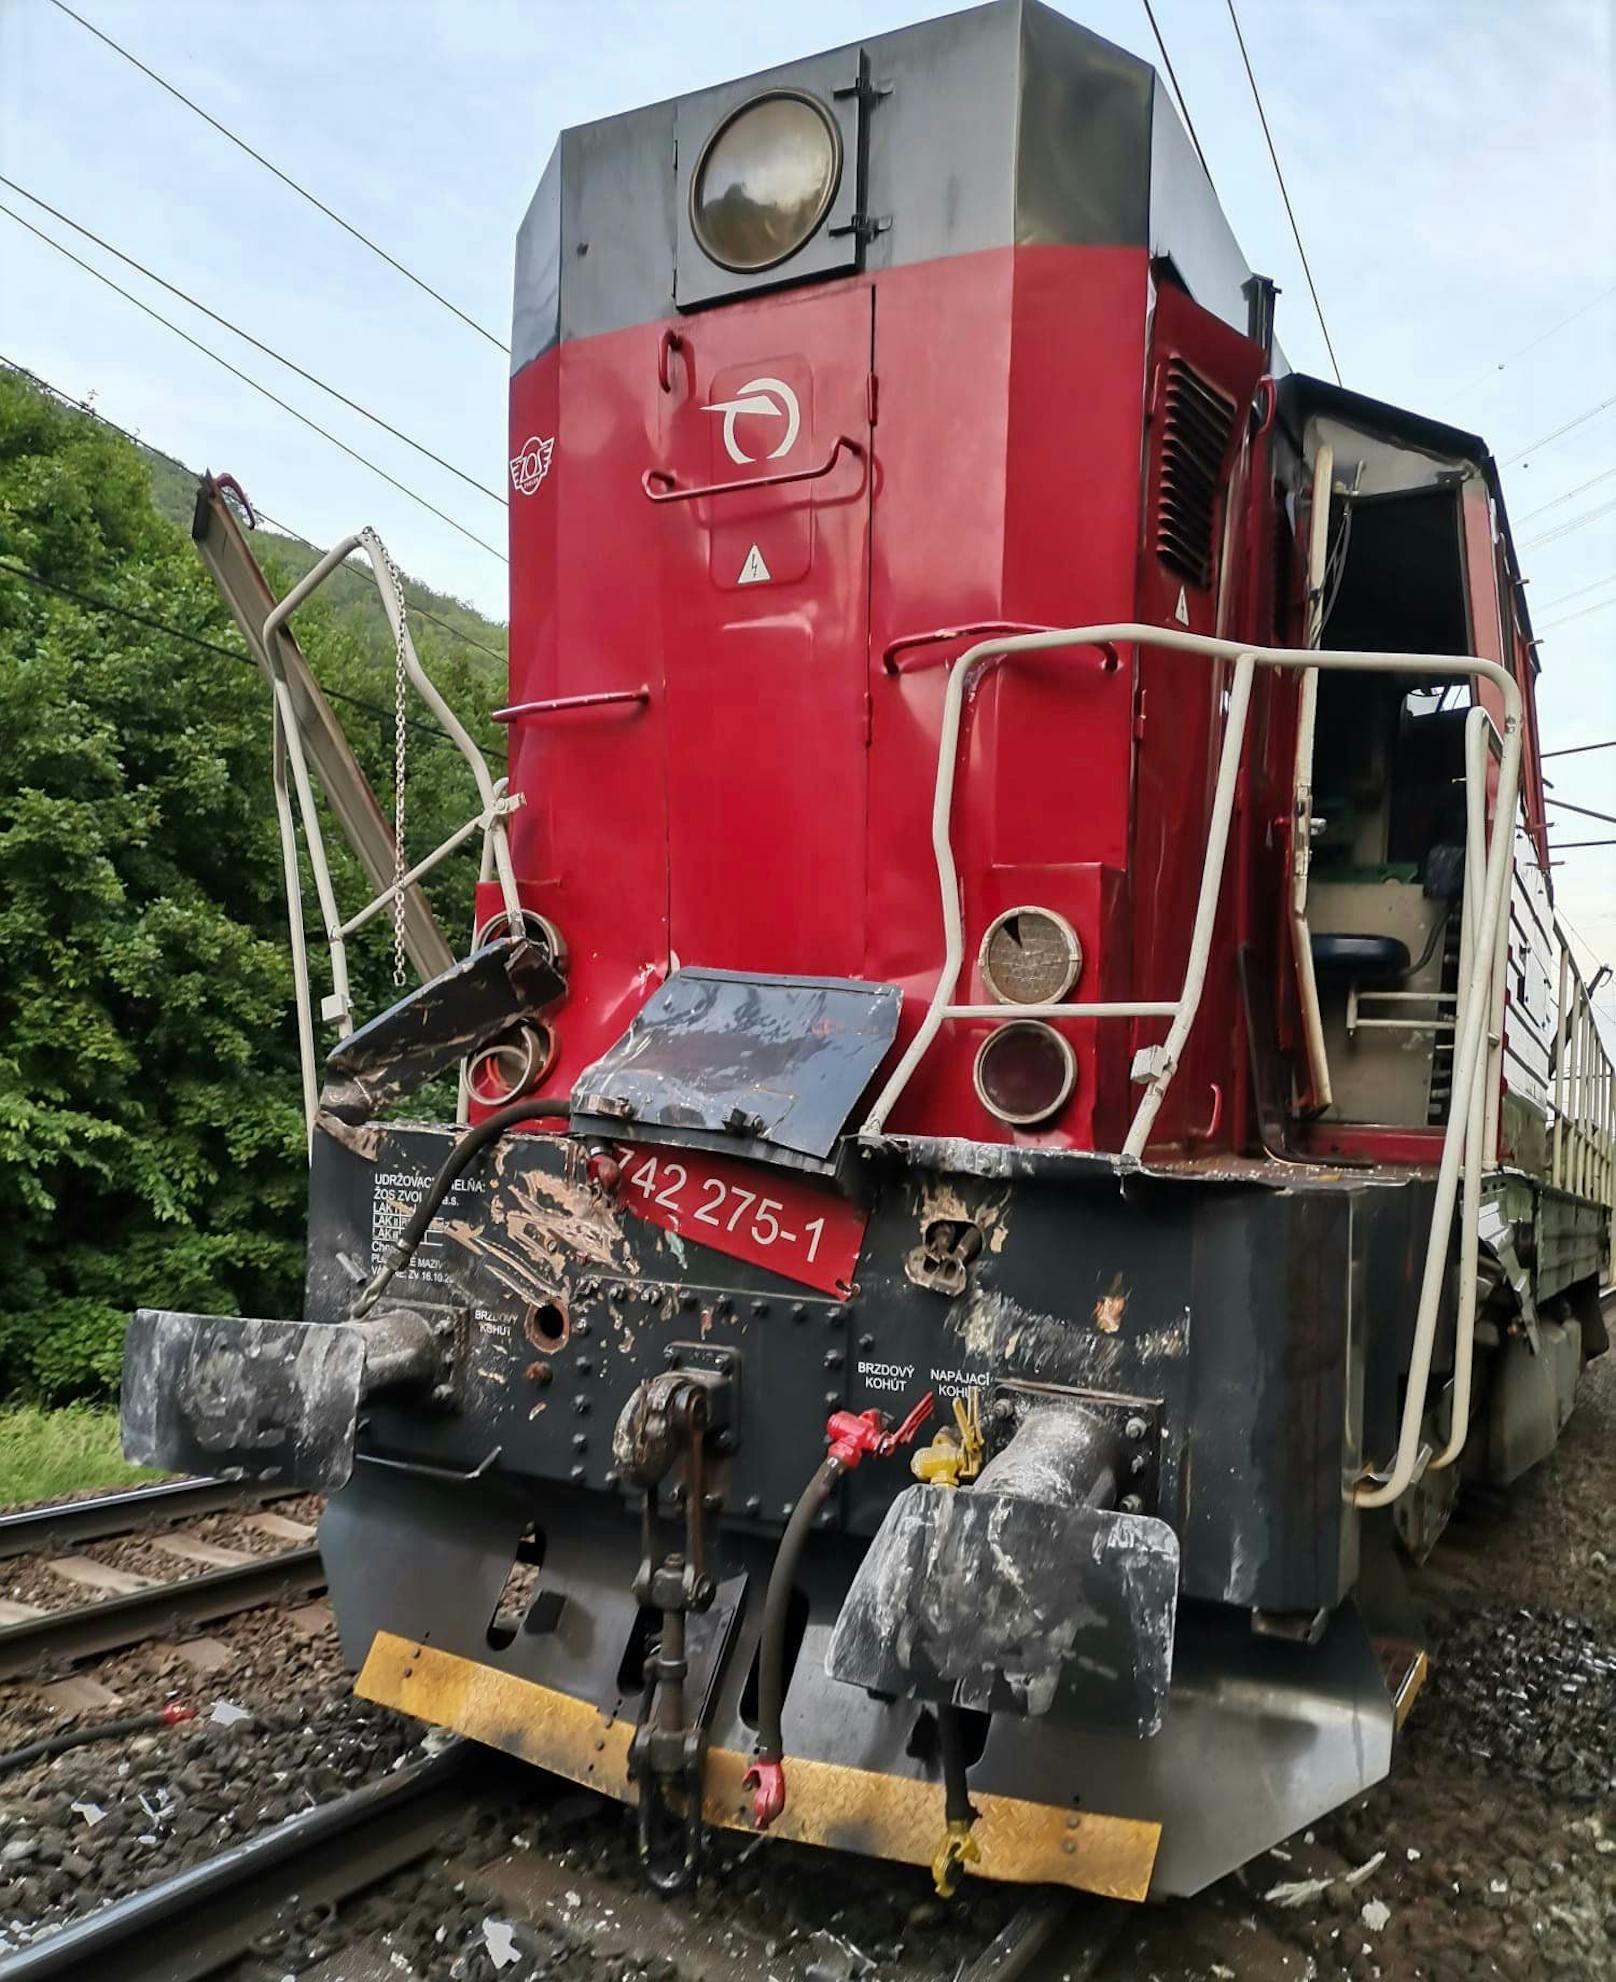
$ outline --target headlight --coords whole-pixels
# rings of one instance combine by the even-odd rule
[[[555,1058],[555,1040],[549,1028],[540,1022],[520,1020],[511,1030],[470,1056],[465,1064],[466,1085],[472,1096],[485,1107],[500,1107],[533,1090],[543,1078]]]
[[[691,180],[690,211],[692,229],[703,251],[721,267],[745,274],[767,269],[791,257],[814,235],[835,197],[842,169],[842,139],[833,118],[812,96],[779,90],[753,99],[732,113],[710,137]]]
[[[533,909],[523,908],[521,914],[527,940],[535,945],[543,959],[564,976],[567,970],[568,956],[566,944],[557,927],[548,917]],[[508,916],[502,907],[486,916],[476,928],[471,949],[479,950],[488,944],[508,937],[510,933]]]
[[[979,1050],[974,1067],[975,1089],[984,1106],[999,1119],[1014,1126],[1031,1126],[1049,1119],[1065,1104],[1075,1086],[1076,1062],[1071,1044],[1050,1025],[1041,1021],[1021,1020],[1002,1025],[989,1035]]]
[[[1011,1004],[1054,1004],[1066,996],[1077,980],[1082,966],[1082,948],[1075,930],[1063,916],[1044,908],[1024,906],[1005,911],[990,924],[979,951],[979,969],[992,996]]]

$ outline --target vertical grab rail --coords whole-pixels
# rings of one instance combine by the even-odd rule
[[[1018,1007],[1017,1013],[1066,1021],[1172,1013],[1169,1040],[1139,1056],[1134,1069],[1148,1080],[1121,1154],[1130,1166],[1138,1163],[1200,1006],[1211,930],[1203,915],[1209,901],[1214,914],[1221,887],[1252,672],[1259,664],[1293,671],[1317,669],[1492,681],[1500,692],[1504,711],[1494,830],[1487,850],[1468,976],[1460,986],[1452,1094],[1437,1176],[1397,1451],[1388,1475],[1361,1480],[1350,1492],[1357,1507],[1384,1506],[1400,1497],[1432,1455],[1420,1438],[1462,1161],[1469,1146],[1479,1162],[1479,1136],[1470,1135],[1479,1090],[1485,1124],[1486,1037],[1507,913],[1522,741],[1522,699],[1517,681],[1502,665],[1480,657],[1259,647],[1134,621],[983,640],[959,656],[950,671],[940,735],[932,823],[946,950],[936,989],[919,1028],[869,1112],[859,1136],[866,1143],[880,1143],[886,1120],[945,1020],[982,1015],[1003,1016],[1002,1009],[951,1005],[964,957],[962,906],[951,840],[951,814],[964,700],[970,681],[986,662],[1055,649],[1155,646],[1235,664],[1190,955],[1179,997],[1172,1001]],[[1467,1233],[1460,1240],[1474,1272],[1474,1246]],[[1471,764],[1467,762],[1467,807],[1473,806]],[[1244,693],[1235,693],[1244,670]]]
[[[261,635],[272,676],[274,788],[287,891],[307,1143],[311,1151],[317,1099],[312,998],[294,816],[286,774],[289,769],[330,955],[333,991],[322,1007],[322,1017],[335,1022],[344,1037],[353,1029],[346,949],[347,939],[481,828],[484,862],[497,876],[510,933],[518,941],[526,932],[504,820],[521,800],[507,793],[504,779],[495,780],[473,739],[425,671],[416,652],[392,561],[376,532],[367,527],[335,544],[266,616]],[[477,815],[345,922],[338,907],[300,729],[274,636],[301,604],[357,549],[365,552],[407,679],[458,750],[474,778],[481,806]]]
[[[1467,1441],[1473,1373],[1479,1262],[1479,1222],[1486,1135],[1488,1082],[1483,1072],[1472,1083],[1466,1114],[1460,1249],[1460,1286],[1455,1341],[1455,1360],[1448,1436],[1440,1451],[1429,1459],[1426,1471],[1443,1470],[1460,1457]],[[1464,738],[1466,777],[1466,862],[1461,914],[1460,1006],[1456,1018],[1456,1030],[1464,1024],[1464,999],[1473,990],[1479,917],[1477,875],[1484,869],[1487,847],[1485,803],[1487,765],[1490,752],[1489,731],[1498,734],[1487,711],[1477,703],[1467,714]],[[1489,1065],[1494,1042],[1501,1039],[1500,977],[1496,967],[1487,978]],[[1507,945],[1507,917],[1501,916],[1495,950],[1501,953]],[[1450,1121],[1459,1099],[1456,1090],[1450,1102]],[[1503,821],[1495,822],[1495,831],[1506,830]]]

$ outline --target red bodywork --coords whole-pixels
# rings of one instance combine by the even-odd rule
[[[554,438],[548,474],[512,497],[511,704],[611,694],[627,699],[516,715],[511,723],[512,845],[525,900],[562,929],[572,962],[553,1079],[563,1089],[619,1036],[648,993],[677,965],[866,978],[901,985],[907,1038],[936,982],[943,945],[929,822],[946,667],[969,637],[910,650],[896,670],[882,660],[891,645],[938,628],[1141,621],[1263,641],[1290,637],[1288,584],[1278,585],[1263,353],[1175,287],[1157,287],[1144,249],[1045,246],[985,251],[753,299],[552,347],[512,381],[510,456]],[[1084,947],[1076,1001],[1176,997],[1199,883],[1221,726],[1222,672],[1195,658],[1146,649],[1107,669],[1094,654],[1049,653],[990,668],[968,702],[953,823],[971,965],[958,995],[986,1002],[974,951],[994,914],[1033,901],[1066,914]],[[1294,728],[1291,680],[1260,674],[1206,998],[1154,1139],[1189,1153],[1251,1146],[1256,1132],[1236,952],[1247,946],[1267,986],[1284,981],[1277,946]],[[892,1131],[1080,1148],[1119,1148],[1137,1094],[1127,1074],[1135,1049],[1165,1036],[1166,1020],[1067,1025],[1079,1066],[1074,1099],[1047,1128],[1013,1131],[982,1108],[970,1072],[986,1022],[949,1023],[890,1119]],[[1220,474],[1211,582],[1189,582],[1154,553],[1164,378],[1179,355],[1235,408]],[[770,411],[713,412],[762,386]],[[779,386],[796,395],[799,431],[786,431]]]

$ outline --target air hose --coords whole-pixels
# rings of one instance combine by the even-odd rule
[[[351,1317],[357,1321],[369,1314],[396,1274],[407,1268],[453,1185],[483,1148],[512,1128],[528,1121],[570,1118],[570,1101],[560,1097],[534,1097],[513,1102],[482,1120],[457,1141],[400,1236],[355,1303]]]
[[[980,1848],[971,1832],[977,1815],[970,1801],[963,1722],[958,1708],[950,1704],[939,1704],[936,1710],[945,1798],[945,1834],[932,1867],[936,1890],[942,1898],[952,1897],[962,1865],[979,1860]]]
[[[132,1736],[196,1718],[195,1707],[172,1704],[160,1710],[129,1715],[59,1731],[20,1747],[0,1754],[0,1777],[36,1761],[93,1743]]]
[[[934,1394],[928,1391],[897,1427],[879,1410],[833,1412],[825,1429],[829,1448],[791,1512],[774,1560],[765,1596],[758,1666],[758,1740],[755,1759],[742,1783],[753,1790],[753,1818],[758,1830],[766,1830],[785,1807],[782,1720],[786,1677],[785,1660],[786,1631],[797,1566],[821,1509],[843,1475],[855,1469],[867,1455],[884,1458],[910,1443],[933,1410]]]
[[[753,1819],[759,1831],[767,1828],[783,1810],[785,1802],[782,1723],[785,1683],[785,1649],[788,1620],[797,1567],[821,1509],[846,1469],[841,1458],[832,1452],[820,1463],[790,1515],[772,1566],[765,1598],[758,1667],[758,1740],[755,1759],[742,1781],[753,1790]]]

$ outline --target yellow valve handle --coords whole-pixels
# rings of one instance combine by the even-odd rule
[[[965,1398],[954,1398],[953,1411],[958,1428],[962,1459],[959,1476],[967,1480],[974,1479],[981,1471],[985,1457],[985,1442],[982,1429],[980,1391],[972,1385]]]
[[[913,1455],[911,1465],[912,1474],[923,1483],[953,1488],[960,1483],[964,1455],[951,1430],[945,1428],[937,1433],[930,1444]]]
[[[923,1483],[953,1488],[975,1479],[982,1469],[985,1457],[985,1444],[981,1424],[980,1393],[974,1386],[965,1397],[953,1400],[954,1426],[940,1426],[929,1445],[913,1454],[910,1471]]]
[[[934,1886],[939,1897],[947,1899],[955,1895],[962,1867],[980,1862],[980,1846],[972,1834],[972,1819],[950,1820],[932,1866]]]

